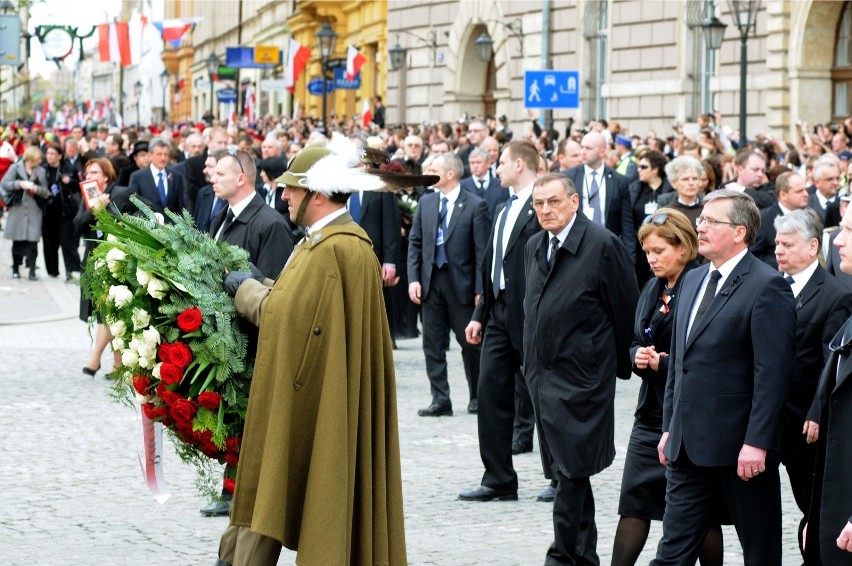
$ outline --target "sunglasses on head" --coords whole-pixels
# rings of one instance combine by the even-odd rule
[[[668,213],[659,213],[657,214],[653,214],[646,216],[643,221],[642,225],[652,223],[656,225],[663,225],[668,219]]]

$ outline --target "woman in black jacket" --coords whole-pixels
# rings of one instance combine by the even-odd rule
[[[56,278],[59,274],[59,251],[61,247],[67,281],[72,279],[72,273],[81,271],[81,262],[78,249],[79,243],[79,234],[74,225],[74,218],[78,210],[81,197],[76,169],[63,159],[63,150],[60,145],[51,143],[46,150],[46,184],[51,193],[43,210],[42,236],[44,259],[48,275]]]
[[[663,205],[657,201],[659,196],[674,191],[666,178],[665,170],[666,160],[665,155],[653,150],[647,150],[639,156],[637,162],[638,179],[632,182],[629,189],[631,199],[633,218],[633,225],[637,227],[641,225],[646,216],[653,213]],[[637,244],[636,257],[636,270],[637,280],[640,289],[651,276],[649,265],[644,253],[641,248],[641,244]]]

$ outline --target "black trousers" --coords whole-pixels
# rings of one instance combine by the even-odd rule
[[[465,329],[471,318],[474,306],[472,302],[468,305],[462,304],[456,296],[451,283],[448,271],[435,268],[432,274],[431,283],[427,298],[422,302],[423,344],[427,374],[429,378],[433,403],[447,407],[452,407],[447,370],[446,353],[449,347],[449,332],[453,332],[460,346],[469,392],[469,399],[475,399],[477,395],[477,387],[480,371],[480,347],[468,344],[465,337]]]
[[[49,219],[45,217],[42,230],[42,244],[45,264],[48,275],[59,276],[59,251],[61,247],[66,274],[81,271],[81,264],[79,254],[79,236],[73,224],[73,218],[58,217]]]
[[[34,269],[38,253],[37,242],[23,241],[13,241],[12,246],[13,267],[19,267],[26,259],[26,266]]]
[[[714,497],[724,496],[743,549],[745,566],[776,566],[782,563],[781,536],[781,504],[778,454],[767,453],[766,470],[746,482],[737,477],[736,466],[712,467],[697,466],[690,460],[683,445],[678,460],[667,465],[666,507],[663,522],[663,537],[658,545],[657,558],[651,563],[657,566],[694,564],[711,522],[714,509]]]
[[[528,389],[520,371],[523,355],[512,345],[509,333],[510,324],[507,305],[501,300],[493,305],[485,330],[482,345],[480,378],[477,391],[478,407],[477,413],[480,454],[485,470],[481,484],[496,489],[517,490],[518,481],[512,460],[513,424],[517,419],[523,422],[532,421],[522,434],[527,435],[524,441],[531,442],[534,423],[534,415]],[[518,399],[518,379],[522,382],[526,400]],[[517,414],[519,406],[526,407],[527,414]]]
[[[589,477],[570,478],[556,470],[557,487],[553,510],[554,540],[546,555],[545,566],[568,565],[587,565],[598,566],[600,561],[596,551],[597,539],[597,531],[595,521],[595,504]]]
[[[802,549],[802,539],[803,529],[807,521],[807,516],[813,490],[814,472],[817,456],[817,444],[808,444],[802,432],[804,418],[800,419],[785,419],[782,430],[783,446],[781,459],[786,469],[796,503],[802,514],[798,531],[800,552]]]

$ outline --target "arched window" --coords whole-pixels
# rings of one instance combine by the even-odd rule
[[[833,118],[842,120],[852,115],[852,2],[847,1],[843,9],[838,27],[836,44],[835,49],[834,64],[832,68],[833,98]]]

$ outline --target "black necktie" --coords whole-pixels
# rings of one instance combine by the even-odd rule
[[[235,218],[233,211],[229,208],[225,219],[219,232],[220,238],[225,234],[226,230],[230,227],[233,222]]]
[[[517,199],[517,195],[513,194],[509,199],[501,217],[497,233],[496,252],[494,268],[494,274],[492,284],[495,299],[499,295],[500,287],[500,282],[502,271],[502,265],[504,257],[503,241],[505,228],[508,214],[513,202]]]
[[[480,179],[478,182],[480,191],[483,192],[485,191],[485,181],[484,179]]]
[[[715,296],[718,284],[722,274],[717,270],[712,270],[703,296],[695,316],[692,327],[695,327],[700,321],[702,317],[708,309]]]
[[[785,276],[785,281],[792,286],[795,282],[793,277],[788,275],[789,276]]]
[[[557,252],[560,247],[558,237],[554,236],[551,239],[550,253],[549,264],[551,268],[552,268],[556,258]]]

